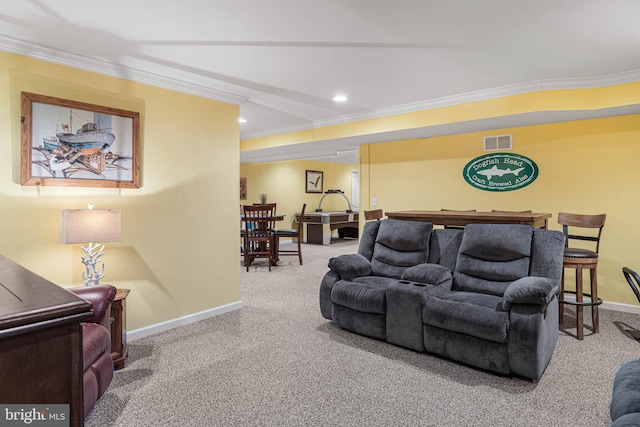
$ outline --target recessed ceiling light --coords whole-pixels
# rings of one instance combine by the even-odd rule
[[[344,102],[348,100],[348,98],[347,96],[342,94],[338,94],[333,97],[333,101],[338,102]]]
[[[247,120],[243,118],[239,118],[238,121],[240,123],[246,123],[247,121]]]

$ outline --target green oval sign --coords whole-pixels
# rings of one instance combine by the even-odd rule
[[[467,163],[463,170],[463,176],[466,182],[479,189],[487,191],[510,191],[522,188],[532,183],[538,176],[539,171],[537,165],[530,159],[520,155],[508,153],[495,153],[478,157]]]

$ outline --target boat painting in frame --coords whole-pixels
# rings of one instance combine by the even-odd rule
[[[139,135],[140,113],[48,96],[22,92],[21,97],[21,185],[120,188],[139,188],[140,184]]]

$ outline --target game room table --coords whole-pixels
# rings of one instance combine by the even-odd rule
[[[500,212],[447,211],[425,210],[408,210],[406,211],[386,212],[386,216],[390,219],[394,219],[416,221],[429,222],[435,225],[450,226],[464,226],[470,224],[523,224],[546,229],[548,220],[553,215],[549,213]]]

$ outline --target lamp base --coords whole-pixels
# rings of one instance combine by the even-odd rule
[[[81,247],[85,253],[82,257],[82,261],[86,269],[86,274],[82,274],[85,286],[99,285],[99,280],[104,277],[104,262],[99,259],[104,255],[104,244],[99,244],[89,243],[87,247]],[[98,264],[101,264],[101,269],[98,273]]]

